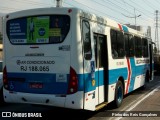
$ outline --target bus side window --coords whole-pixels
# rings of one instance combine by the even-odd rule
[[[135,53],[136,57],[139,57],[137,58],[142,57],[142,45],[141,38],[139,37],[135,37]]]
[[[135,41],[134,43],[135,40],[133,36],[131,35],[129,35],[129,53],[130,57],[134,57],[135,53]]]
[[[121,31],[117,31],[117,47],[118,57],[120,58],[124,58],[125,54],[124,47],[124,42],[125,44],[124,40],[124,36],[122,32]]]
[[[142,53],[143,57],[148,57],[148,43],[147,39],[143,38],[142,41],[142,49],[143,49]]]
[[[112,56],[115,60],[116,59],[124,58],[124,54],[125,56],[124,51],[124,40],[123,33],[119,31],[113,30],[111,30],[111,42]]]
[[[117,34],[115,30],[111,30],[111,45],[112,49],[111,47],[112,51],[112,57],[114,58],[118,58],[117,45],[117,39],[116,34]]]
[[[82,25],[82,32],[84,44],[84,56],[86,60],[91,60],[92,56],[91,44],[90,29],[90,25],[88,21],[83,20]]]
[[[135,51],[135,47],[134,40],[133,36],[129,34],[125,34],[124,36],[125,40],[125,45],[126,57],[134,57]]]

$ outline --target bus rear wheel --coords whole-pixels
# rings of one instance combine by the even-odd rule
[[[140,88],[143,90],[145,90],[147,88],[147,84],[149,81],[149,72],[147,71],[145,76],[144,83],[144,85]]]
[[[124,93],[123,85],[121,81],[118,81],[116,85],[115,93],[115,97],[114,104],[116,108],[120,107],[122,103],[123,99]]]
[[[3,88],[1,88],[0,91],[0,106],[2,106],[6,104],[3,97]]]

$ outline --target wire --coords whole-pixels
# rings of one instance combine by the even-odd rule
[[[123,6],[127,4],[129,7],[130,8],[134,8],[141,13],[143,13],[148,18],[153,19],[148,15],[147,15],[142,11],[138,9],[133,5],[131,5],[127,2],[124,1],[124,0],[120,2],[121,1],[114,0],[116,1],[106,0],[101,0],[108,4],[105,4],[98,2],[94,0],[92,0],[92,2],[103,7],[100,8],[103,10],[98,10],[85,4],[81,2],[79,2],[76,0],[72,0],[72,2],[67,2],[63,0],[63,3],[68,6],[76,7],[77,6],[73,5],[74,3],[75,2],[82,5],[82,6],[87,8],[88,10],[92,10],[102,14],[104,15],[112,18],[122,22],[124,23],[129,22],[123,19],[121,19],[116,16],[111,15],[106,13],[107,12],[103,12],[104,9],[109,9],[114,12],[121,14],[123,14],[125,12],[128,13],[130,15],[134,15],[133,13],[128,11],[126,8],[127,7],[121,7],[123,4]],[[38,6],[40,5],[42,6],[47,5],[51,5],[48,3],[37,2],[30,0],[24,1],[18,0],[14,0],[14,2],[21,4],[27,4],[25,3]],[[7,9],[11,11],[17,10],[21,10],[18,8],[19,9],[15,8],[10,8],[4,7],[0,7],[0,10],[7,10]],[[143,18],[143,16],[139,18],[141,19],[139,20],[143,20],[145,22],[150,21],[148,20]],[[129,0],[137,6],[141,6],[137,4],[136,5],[134,1]],[[8,3],[8,1],[13,2],[13,0],[6,0]],[[53,0],[50,0],[51,3],[53,3]],[[110,7],[110,6],[114,6],[115,7]],[[80,9],[82,8],[80,7],[79,7]],[[150,12],[148,11],[147,11],[148,13]],[[123,2],[124,4],[121,3]],[[73,3],[73,4],[69,4],[72,3]],[[141,8],[143,7],[138,7]],[[144,8],[143,10],[145,10]],[[125,11],[123,12],[121,11]]]
[[[20,9],[12,8],[10,7],[0,6],[0,9],[13,10],[22,10]]]
[[[134,14],[125,9],[114,3],[109,0],[108,1],[108,2],[104,0],[102,0],[106,3],[110,3],[115,6],[117,6],[114,8],[117,8],[126,12],[133,15]],[[118,12],[120,12],[119,10]]]
[[[147,15],[142,11],[138,9],[132,5],[131,5],[127,2],[125,2],[126,4],[133,8],[136,8],[136,11],[140,11],[139,12],[144,14],[146,16],[150,18],[151,18],[151,17]],[[134,1],[129,0],[132,2]],[[141,6],[140,8],[142,8]],[[136,6],[137,6],[137,5],[136,4]],[[153,14],[152,13],[152,15],[153,15]]]
[[[159,5],[160,3],[158,0],[155,0]]]
[[[86,7],[93,10],[105,15],[107,15],[109,17],[113,18],[117,20],[125,22],[124,21],[124,20],[114,17],[116,16],[112,16],[108,14],[107,14],[104,12],[100,11],[88,6],[87,5],[77,1],[73,0],[71,0],[76,2],[80,4],[81,4]]]
[[[24,1],[20,0],[16,0],[12,1],[14,0],[8,0],[12,2],[23,3],[29,3],[31,5],[42,5],[42,6],[46,5],[50,5],[51,4],[47,4],[43,2],[36,2],[32,0],[28,0]],[[5,1],[6,1],[7,0],[5,0]]]
[[[146,5],[152,9],[155,10],[155,8],[151,7],[153,6],[147,3],[148,1],[147,0],[143,0]]]
[[[113,9],[115,7],[109,7],[103,4],[96,2],[98,1],[93,0],[91,0],[97,4],[101,5],[99,6],[107,7],[109,9],[118,13],[120,13],[120,11]]]
[[[152,15],[154,14],[152,13],[146,9],[144,8],[142,7],[144,6],[141,6],[134,1],[130,0],[128,0],[137,6],[140,6],[137,8],[140,8],[144,10],[142,11],[146,11],[146,12],[151,14]],[[139,11],[143,13],[140,9]]]

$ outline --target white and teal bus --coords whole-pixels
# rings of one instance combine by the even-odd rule
[[[151,40],[146,37],[139,32],[106,17],[100,17],[76,8],[58,8],[39,8],[11,13],[5,16],[4,23],[4,32],[3,43],[4,47],[3,86],[4,101],[8,103],[19,103],[36,104],[75,109],[81,109],[95,111],[105,106],[109,103],[113,101],[118,108],[121,105],[123,100],[123,96],[145,85],[145,83],[153,80],[153,71],[152,48]]]

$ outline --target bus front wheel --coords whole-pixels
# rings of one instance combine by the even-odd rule
[[[124,93],[123,85],[121,81],[118,81],[116,85],[115,93],[115,97],[114,104],[116,108],[120,107],[122,103],[123,99]]]

